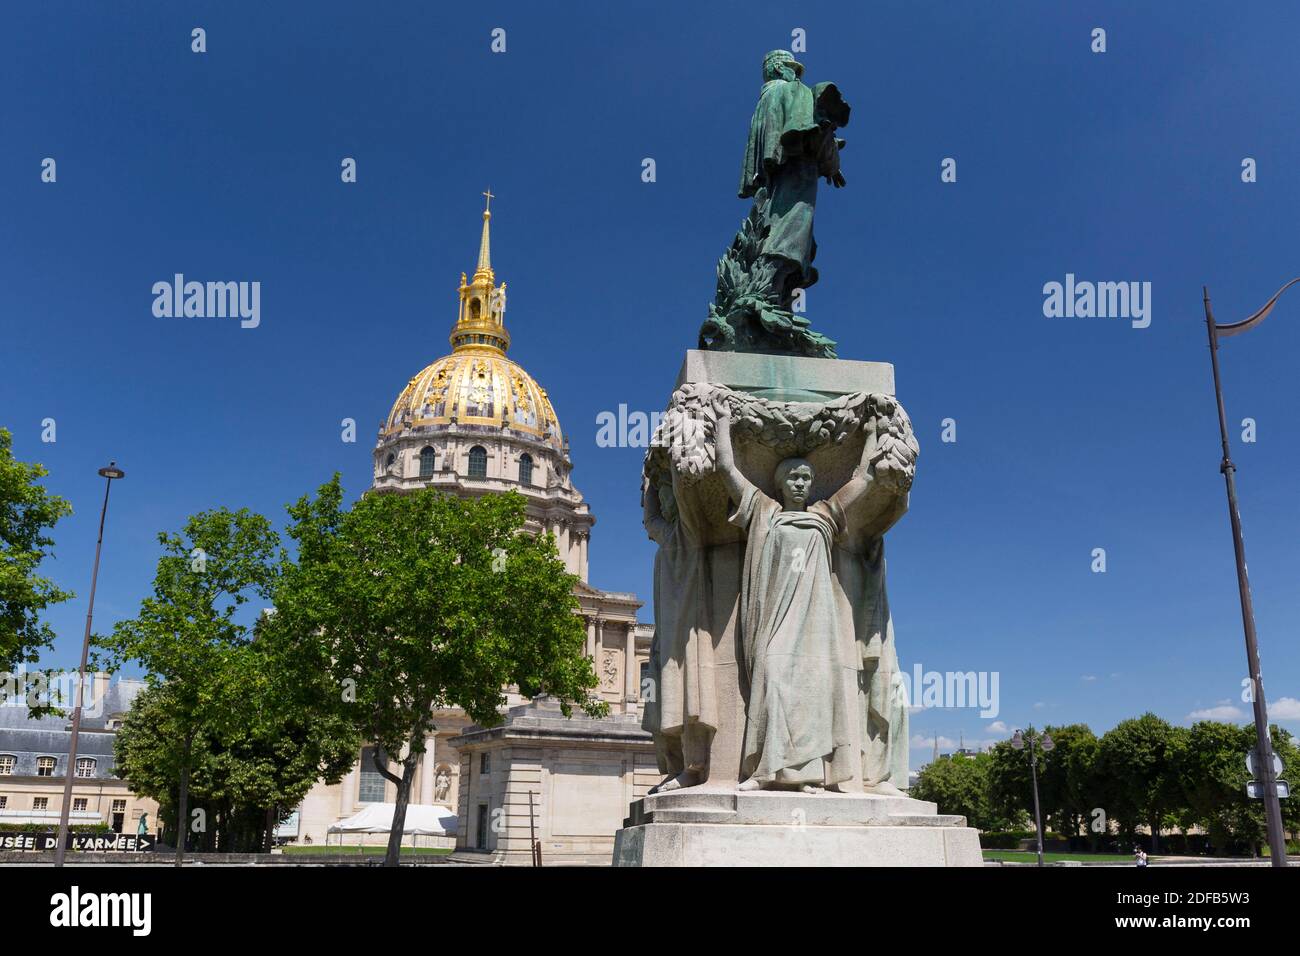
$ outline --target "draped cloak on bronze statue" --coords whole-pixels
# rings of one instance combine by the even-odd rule
[[[836,128],[848,125],[850,110],[834,83],[821,83],[811,88],[796,79],[773,79],[764,83],[751,123],[738,196],[761,203],[760,190],[765,189],[771,230],[763,245],[763,255],[779,257],[798,267],[788,285],[805,289],[816,281],[816,271],[810,267],[816,251],[812,232],[818,177],[834,181],[839,175],[839,150],[843,143],[834,137]]]

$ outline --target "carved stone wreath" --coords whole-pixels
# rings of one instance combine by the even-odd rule
[[[919,448],[907,413],[892,396],[859,391],[824,403],[774,401],[708,383],[687,383],[675,391],[655,433],[645,459],[644,478],[653,484],[666,479],[670,471],[683,481],[694,482],[712,474],[715,468],[714,429],[716,425],[715,400],[725,401],[732,420],[734,433],[769,447],[783,458],[803,456],[827,444],[840,444],[874,420],[879,445],[872,464],[877,477],[892,470],[904,490],[914,477]]]

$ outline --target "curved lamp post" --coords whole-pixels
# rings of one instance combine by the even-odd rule
[[[1031,760],[1031,771],[1037,844],[1037,866],[1043,866],[1043,834],[1037,777],[1037,749],[1049,752],[1056,746],[1048,733],[1036,735],[1032,732],[1025,734],[1017,728],[1010,742],[1011,746],[1018,751],[1023,749],[1028,741]]]
[[[1262,786],[1271,862],[1273,866],[1286,867],[1286,848],[1260,667],[1252,600],[1249,586],[1234,478],[1235,466],[1230,459],[1228,435],[1218,360],[1218,339],[1234,336],[1255,327],[1271,312],[1282,293],[1300,280],[1299,276],[1284,284],[1262,308],[1242,321],[1219,326],[1214,321],[1207,288],[1203,287],[1204,305],[1218,411],[1222,450],[1221,472],[1225,479],[1231,528],[1233,534],[1239,593],[1252,691],[1254,720],[1256,731],[1256,771]]]
[[[61,813],[55,855],[55,867],[61,867],[64,863],[67,845],[70,841],[69,826],[74,775],[76,765],[90,641],[94,602],[109,492],[112,480],[124,477],[124,471],[116,466],[114,461],[108,466],[98,470],[98,474],[107,480],[93,568],[91,586],[71,728],[71,738],[67,763]]]

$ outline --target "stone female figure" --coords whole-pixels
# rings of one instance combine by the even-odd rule
[[[863,454],[855,476],[827,500],[807,503],[815,475],[812,465],[803,458],[786,459],[777,466],[775,480],[782,502],[771,499],[741,474],[733,458],[729,411],[719,402],[715,439],[718,470],[736,507],[729,522],[745,530],[747,536],[740,598],[741,672],[746,702],[746,723],[741,758],[740,790],[796,788],[812,793],[826,787],[836,789],[860,774],[860,747],[857,741],[859,661],[855,645],[854,621],[839,598],[832,563],[834,542],[847,531],[845,515],[869,487],[868,471],[877,451],[874,419],[869,419]]]
[[[698,626],[697,616],[704,600],[705,575],[703,551],[678,512],[670,478],[665,475],[657,482],[648,480],[643,492],[644,527],[657,546],[654,575],[655,631],[650,652],[649,677],[642,727],[654,735],[658,767],[665,780],[650,790],[651,794],[700,785],[708,775],[710,744],[718,723],[712,669],[713,658],[710,634]]]

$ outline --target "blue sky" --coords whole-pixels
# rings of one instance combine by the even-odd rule
[[[1292,5],[1128,4],[484,4],[471,11],[418,3],[302,4],[7,4],[0,18],[0,423],[13,430],[17,455],[49,466],[49,486],[75,503],[47,572],[80,596],[48,614],[60,637],[51,665],[76,663],[102,486],[94,471],[114,457],[129,474],[114,490],[95,618],[99,630],[133,613],[152,582],[157,532],[218,504],[270,514],[339,471],[354,496],[368,485],[373,432],[407,378],[446,351],[460,272],[473,270],[483,189],[493,189],[493,263],[510,290],[511,354],[547,388],[572,444],[576,480],[598,518],[591,549],[594,585],[649,596],[653,548],[639,527],[639,450],[596,447],[596,415],[610,409],[661,409],[713,295],[714,267],[748,207],[734,195],[762,54],[806,30],[806,81],[835,80],[854,109],[842,162],[848,188],[822,191],[817,220],[821,282],[810,291],[808,314],[848,358],[889,361],[923,447],[909,514],[889,536],[891,602],[904,667],[999,672],[1004,726],[1085,721],[1098,731],[1149,709],[1172,720],[1239,702],[1245,666],[1200,295],[1208,283],[1220,322],[1244,317],[1300,270],[1300,130],[1294,45],[1300,14]],[[1258,442],[1234,442],[1267,691],[1300,732],[1300,565],[1295,365],[1300,353],[1300,293],[1290,293],[1267,323],[1222,350],[1229,420],[1256,419]],[[153,317],[151,285],[180,272],[195,280],[260,280],[262,323]],[[1070,274],[1086,280],[1151,282],[1152,323],[1043,316],[1043,285]],[[982,741],[1006,735],[971,709],[916,713],[914,734]],[[340,159],[357,158],[358,183],[340,183]],[[206,29],[208,53],[190,52],[192,27]],[[358,443],[340,441],[342,418],[357,419]],[[939,182],[944,157],[957,159],[957,183]],[[1107,52],[1090,52],[1092,28],[1107,30]],[[40,182],[43,158],[57,160],[57,183]],[[957,420],[957,442],[940,442],[942,419]],[[506,53],[490,52],[490,31],[506,29]],[[1258,182],[1240,181],[1244,157],[1257,160]],[[57,420],[57,442],[41,442],[42,419]],[[1089,570],[1097,547],[1107,549],[1107,573]],[[656,160],[657,182],[641,181],[643,158]]]

